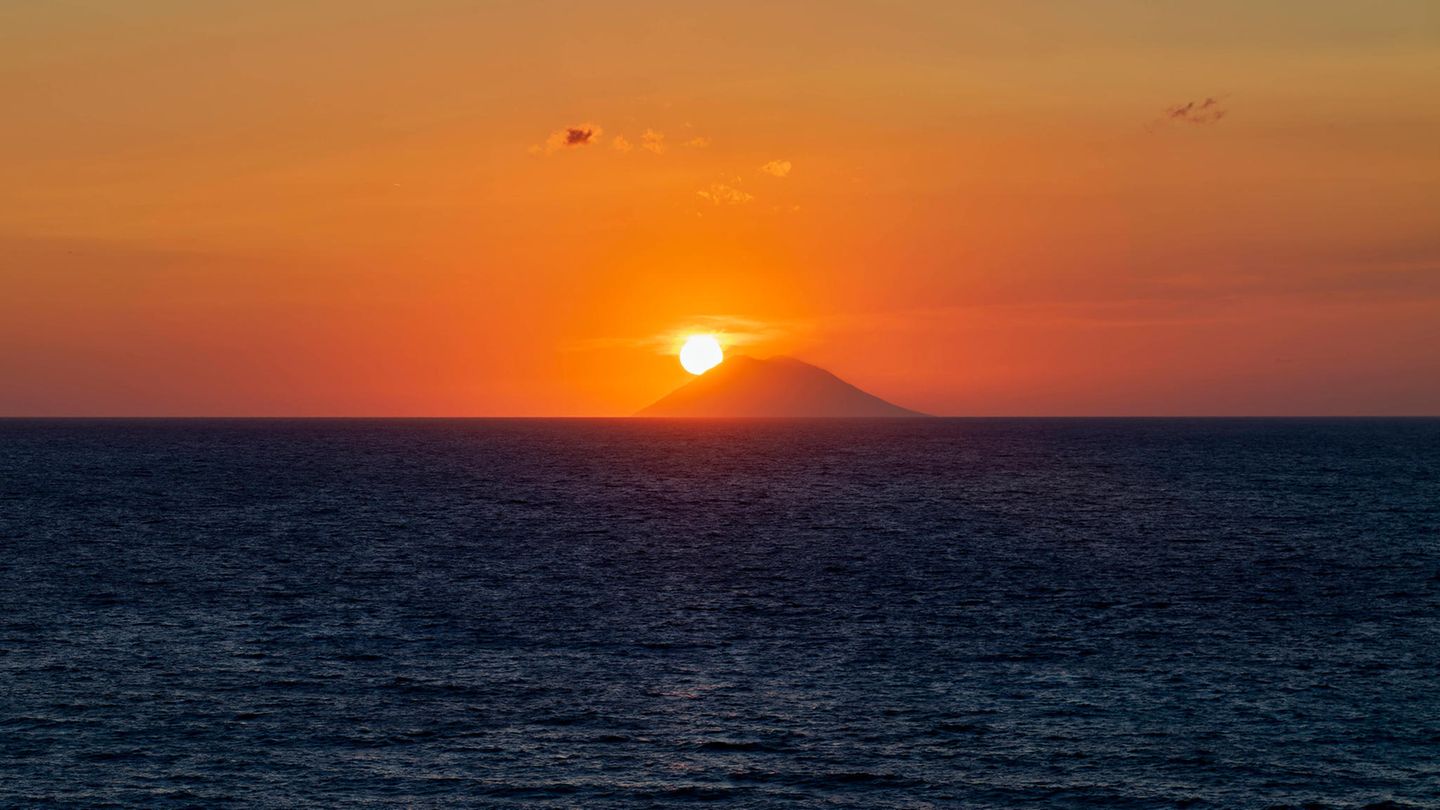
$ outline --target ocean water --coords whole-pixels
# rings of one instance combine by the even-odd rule
[[[0,421],[0,807],[654,807],[702,803],[740,807],[1440,807],[1440,420],[883,420],[879,421]]]

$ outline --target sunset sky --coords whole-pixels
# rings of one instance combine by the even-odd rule
[[[690,379],[674,358],[678,335],[711,331],[733,352],[795,355],[903,406],[946,415],[1440,414],[1440,4],[1432,0],[894,2],[596,2],[53,0],[0,5],[0,415],[626,415]]]

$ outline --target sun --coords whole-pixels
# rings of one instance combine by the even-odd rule
[[[687,338],[679,353],[679,361],[686,371],[694,375],[700,375],[722,362],[724,358],[723,351],[717,339],[711,335],[693,335]]]

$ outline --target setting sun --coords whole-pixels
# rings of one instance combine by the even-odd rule
[[[717,339],[710,335],[693,335],[688,338],[679,353],[679,359],[681,364],[687,372],[696,375],[700,375],[722,362],[724,358],[723,351]]]

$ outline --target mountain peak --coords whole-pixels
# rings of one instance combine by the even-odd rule
[[[764,360],[737,354],[639,412],[636,416],[657,417],[919,417],[923,414],[894,405],[857,388],[826,370],[793,358],[781,356]]]

